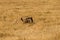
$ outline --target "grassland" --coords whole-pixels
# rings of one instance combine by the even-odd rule
[[[0,40],[60,40],[60,1],[58,0],[0,0]],[[23,24],[22,20],[21,22],[21,17],[25,17],[23,16],[31,16],[33,18],[34,22],[35,23],[29,24]]]

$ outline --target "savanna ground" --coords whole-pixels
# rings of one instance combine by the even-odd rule
[[[60,0],[0,0],[0,40],[60,40]],[[25,16],[31,16],[33,18],[34,22],[35,23],[29,24],[23,24],[23,23],[20,18]]]

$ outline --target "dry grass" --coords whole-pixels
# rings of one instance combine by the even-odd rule
[[[0,0],[0,40],[60,40],[60,1],[58,0]],[[21,17],[25,17],[23,16],[31,16],[33,18],[34,22],[35,23],[29,24],[25,24],[21,21]]]

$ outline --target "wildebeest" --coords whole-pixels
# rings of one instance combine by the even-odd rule
[[[32,17],[24,16],[26,17],[21,17],[22,22],[25,23],[33,23],[33,18]]]

